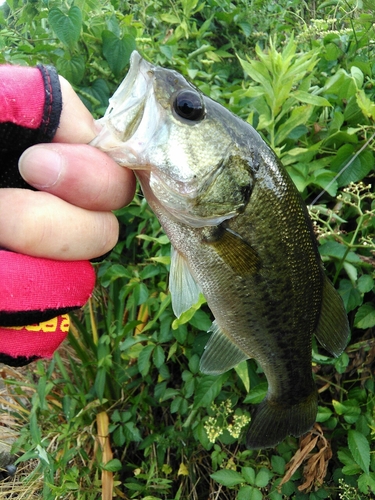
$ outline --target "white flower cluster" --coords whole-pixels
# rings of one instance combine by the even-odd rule
[[[231,400],[221,402],[218,406],[214,402],[211,406],[212,411],[215,412],[215,416],[209,416],[204,425],[205,430],[209,441],[213,443],[222,435],[225,430],[227,430],[231,436],[237,439],[240,435],[242,430],[250,421],[250,417],[245,414],[234,414],[232,417],[233,411]],[[228,418],[231,417],[231,423],[228,423]]]

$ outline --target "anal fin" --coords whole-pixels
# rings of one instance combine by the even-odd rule
[[[200,369],[204,374],[216,375],[224,373],[241,362],[249,358],[247,354],[228,338],[220,329],[215,320],[209,330],[212,331],[212,335],[208,341],[200,363]]]

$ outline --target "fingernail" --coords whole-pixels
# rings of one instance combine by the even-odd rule
[[[58,180],[61,174],[63,166],[62,156],[58,152],[46,147],[40,146],[33,146],[25,151],[19,160],[19,171],[26,182],[37,188],[48,188],[53,186]]]

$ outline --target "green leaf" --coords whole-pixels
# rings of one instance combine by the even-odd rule
[[[255,483],[255,470],[251,467],[242,467],[241,472],[246,482],[250,485],[254,485]]]
[[[210,477],[219,483],[223,485],[228,487],[232,487],[245,482],[244,477],[239,473],[235,471],[228,469],[224,469],[216,472],[210,475]]]
[[[328,100],[324,98],[304,91],[298,90],[297,90],[293,92],[293,96],[299,101],[307,104],[311,104],[315,106],[323,106],[332,107],[332,106]]]
[[[261,500],[264,498],[262,492],[255,488],[251,486],[246,485],[246,486],[241,487],[236,498],[236,500]]]
[[[361,492],[365,494],[367,493],[366,498],[370,498],[372,497],[371,493],[375,492],[375,472],[371,472],[366,474],[362,474],[358,479],[358,487]],[[370,493],[370,496],[367,496],[369,493]]]
[[[363,179],[372,169],[374,165],[374,158],[373,153],[369,150],[365,150],[357,156],[355,156],[355,149],[351,144],[346,144],[340,147],[331,163],[331,170],[338,173],[341,172],[337,180],[339,187],[345,186],[353,182],[357,182]]]
[[[96,375],[95,384],[94,384],[97,397],[101,401],[103,398],[106,385],[106,376],[107,374],[105,368],[98,368]]]
[[[101,469],[104,470],[112,472],[116,472],[122,469],[122,464],[119,459],[113,459],[104,464],[101,465]]]
[[[165,356],[163,348],[159,345],[157,345],[154,350],[153,353],[153,362],[157,368],[160,368],[164,362],[165,360]]]
[[[138,367],[139,371],[144,378],[148,373],[151,365],[150,358],[155,346],[154,344],[150,344],[146,346],[145,346],[140,353],[138,359]]]
[[[199,296],[197,303],[193,304],[188,310],[183,312],[180,316],[180,317],[175,319],[172,324],[172,329],[175,330],[179,328],[179,326],[184,324],[190,321],[193,317],[195,313],[199,310],[202,305],[206,303],[206,300],[202,293],[200,293]]]
[[[256,476],[255,481],[255,485],[260,488],[264,488],[269,482],[273,475],[272,474],[270,470],[264,467],[262,467]]]
[[[337,415],[341,415],[344,417],[345,421],[349,423],[353,423],[357,421],[360,415],[361,411],[358,405],[358,402],[354,400],[348,400],[341,403],[341,402],[334,400],[332,402],[335,411]]]
[[[228,376],[228,372],[218,376],[203,376],[200,381],[198,385],[196,390],[193,408],[195,410],[203,406],[208,408],[221,391],[222,385],[229,375]]]
[[[69,9],[68,14],[64,14],[59,8],[52,8],[48,15],[48,19],[54,32],[55,32],[60,41],[71,49],[73,49],[77,42],[80,36],[82,25],[82,13],[78,6],[73,6]]]
[[[237,374],[241,380],[247,392],[251,391],[250,390],[250,381],[247,362],[246,360],[240,363],[234,367],[235,370]]]
[[[71,84],[75,85],[79,85],[82,80],[84,76],[85,70],[85,58],[81,55],[76,55],[67,59],[63,58],[59,58],[56,64],[59,73],[67,79]]]
[[[365,329],[375,327],[375,309],[372,303],[368,302],[360,307],[355,315],[354,324],[357,328]]]
[[[124,433],[128,440],[131,441],[140,442],[142,439],[139,429],[135,426],[134,422],[126,422],[124,426],[123,427]]]
[[[364,93],[366,92],[362,89],[357,92],[356,98],[357,102],[357,103],[360,108],[365,116],[372,119],[373,120],[375,120],[375,103],[371,101],[369,97]]]
[[[175,15],[166,13],[167,14],[162,14],[160,15],[160,19],[169,24],[180,24],[181,21],[179,17]]]
[[[276,455],[272,455],[271,460],[272,468],[277,474],[282,475],[285,473],[285,469],[286,463],[284,458],[280,456]]]
[[[355,430],[349,430],[348,435],[348,445],[351,452],[354,460],[361,468],[365,473],[369,474],[370,456],[370,448],[369,443],[365,436],[359,432]]]
[[[102,34],[103,46],[103,54],[108,63],[110,68],[116,77],[120,76],[123,70],[129,62],[131,53],[136,49],[136,43],[134,37],[131,35],[126,34],[121,39],[112,32],[108,30],[103,30]]]
[[[267,394],[268,386],[267,382],[262,382],[255,387],[250,390],[249,394],[245,397],[244,402],[244,403],[257,404],[261,402]]]
[[[369,275],[363,275],[359,277],[357,284],[357,288],[359,292],[364,294],[365,293],[369,292],[373,289],[374,285],[374,281],[372,277]]]
[[[280,145],[295,128],[300,125],[307,123],[312,112],[313,108],[310,104],[305,106],[300,106],[294,109],[293,110],[290,116],[283,124],[279,126],[277,132],[275,136],[275,144]]]
[[[360,294],[356,288],[355,288],[350,280],[342,279],[340,282],[338,291],[343,300],[346,311],[349,312],[353,310],[357,307],[362,304],[362,298]]]

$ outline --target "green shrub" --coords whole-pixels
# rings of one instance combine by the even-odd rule
[[[200,374],[198,367],[212,318],[203,300],[177,321],[172,313],[168,291],[169,243],[141,195],[117,214],[123,226],[120,241],[108,260],[97,266],[98,287],[88,306],[74,316],[68,345],[57,353],[51,363],[39,362],[21,374],[12,370],[3,371],[11,403],[7,402],[18,437],[13,447],[18,456],[29,498],[97,499],[108,485],[118,498],[157,499],[280,499],[372,498],[375,493],[375,463],[372,452],[375,424],[373,367],[375,314],[374,289],[375,228],[374,161],[374,15],[370,4],[360,8],[352,1],[315,2],[315,12],[308,2],[197,0],[138,2],[89,0],[73,2],[8,0],[0,11],[0,61],[23,64],[52,63],[68,79],[95,116],[101,116],[114,89],[126,74],[130,53],[135,47],[156,64],[172,66],[193,80],[202,90],[254,125],[276,151],[309,206],[327,273],[343,297],[353,331],[349,346],[338,359],[333,359],[314,344],[313,367],[320,394],[317,426],[301,442],[291,436],[273,450],[247,451],[242,439],[250,418],[251,406],[262,401],[267,389],[265,377],[253,359],[218,377]],[[0,488],[7,495],[15,486],[9,478]],[[110,436],[106,446],[103,433]]]

